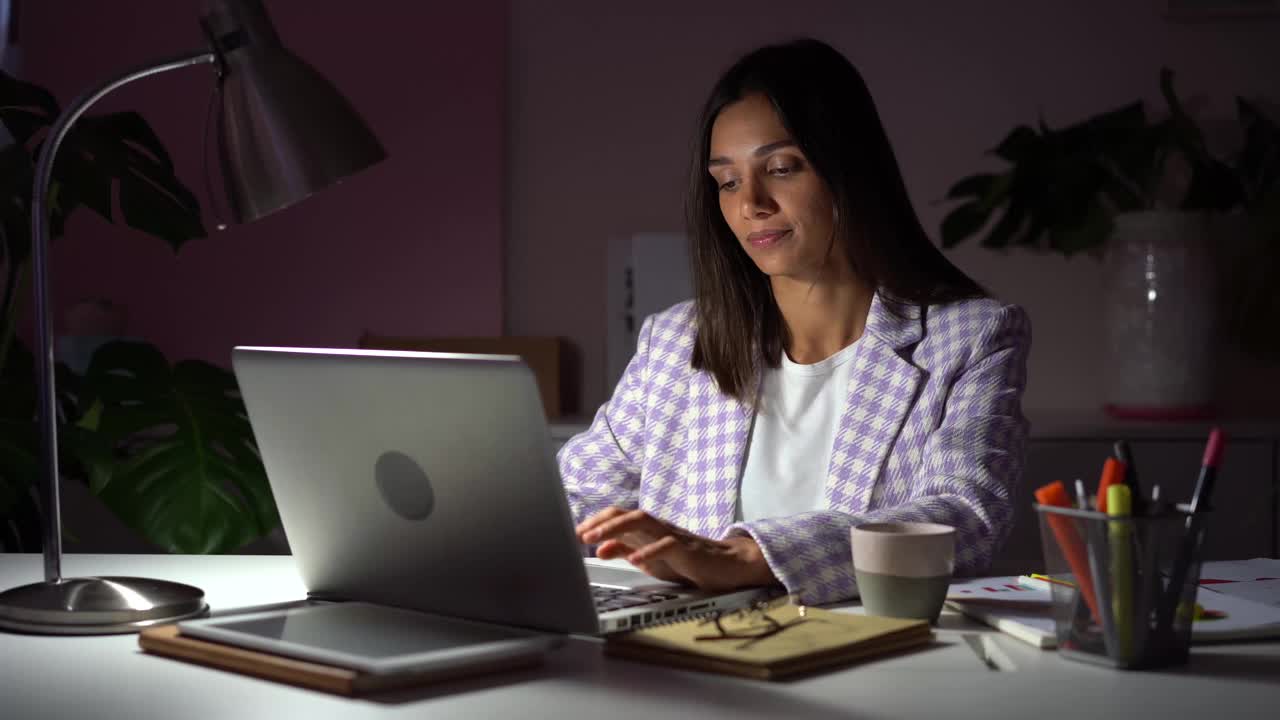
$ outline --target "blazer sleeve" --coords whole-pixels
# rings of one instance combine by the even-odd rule
[[[570,439],[558,452],[557,459],[564,488],[575,523],[579,523],[593,514],[613,505],[633,509],[638,507],[638,492],[640,481],[640,464],[643,456],[646,412],[645,398],[649,371],[649,353],[654,319],[651,315],[643,323],[637,340],[637,351],[627,366],[611,398],[600,407],[588,429]]]
[[[1026,362],[1030,344],[1030,323],[1024,311],[1015,306],[1004,306],[986,326],[968,363],[956,376],[948,394],[942,423],[927,437],[917,473],[923,484],[908,503],[857,514],[830,509],[733,525],[729,534],[748,534],[758,542],[771,569],[789,591],[811,605],[853,598],[857,591],[851,560],[850,527],[866,522],[915,521],[944,523],[956,527],[956,575],[976,574],[985,568],[1011,528],[1015,495],[1022,472],[1028,424],[1021,412],[1021,398],[1026,380]]]

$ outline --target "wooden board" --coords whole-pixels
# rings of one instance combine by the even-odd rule
[[[181,635],[176,625],[165,625],[141,631],[138,643],[146,652],[283,683],[345,696],[355,696],[379,691],[425,685],[450,679],[536,665],[542,661],[543,655],[523,657],[472,667],[378,675],[229,645]]]

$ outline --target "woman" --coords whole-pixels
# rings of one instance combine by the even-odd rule
[[[991,299],[934,247],[917,220],[868,90],[854,67],[837,51],[812,39],[752,51],[718,81],[703,111],[687,204],[696,297],[645,320],[636,352],[611,399],[598,412],[590,428],[564,445],[558,459],[579,535],[602,558],[624,558],[653,576],[718,590],[779,582],[807,603],[833,602],[856,595],[849,543],[849,527],[869,521],[932,521],[956,526],[956,573],[980,572],[1008,533],[1027,429],[1020,407],[1031,330],[1023,310]]]

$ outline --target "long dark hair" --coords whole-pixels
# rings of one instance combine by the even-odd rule
[[[831,193],[836,212],[835,232],[856,277],[875,290],[891,312],[905,314],[908,305],[927,305],[986,295],[985,291],[950,262],[931,242],[913,209],[892,150],[867,87],[855,67],[835,49],[814,39],[802,39],[755,50],[736,62],[716,83],[702,111],[691,169],[686,208],[697,313],[697,336],[692,355],[692,367],[710,371],[722,392],[747,401],[760,362],[777,368],[788,336],[768,279],[742,248],[720,212],[717,183],[707,171],[712,127],[723,108],[756,92],[768,98],[785,128]]]

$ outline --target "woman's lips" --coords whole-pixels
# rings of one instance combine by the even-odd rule
[[[774,231],[755,232],[748,235],[748,241],[753,247],[760,248],[767,248],[775,245],[790,234],[791,230],[778,230]]]

